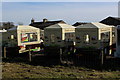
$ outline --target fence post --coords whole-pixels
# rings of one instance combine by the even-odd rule
[[[29,47],[29,61],[31,62],[32,61],[32,57],[31,52]]]
[[[104,59],[104,52],[102,47],[101,56],[101,71],[103,69]]]
[[[60,47],[60,61],[62,64],[62,49]]]
[[[6,58],[6,47],[4,47],[4,58]]]

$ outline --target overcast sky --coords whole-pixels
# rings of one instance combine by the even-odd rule
[[[31,18],[34,18],[36,22],[37,21],[42,21],[43,18],[47,18],[49,20],[63,20],[69,24],[72,24],[76,22],[97,22],[109,16],[118,16],[118,3],[116,2],[55,2],[57,3],[53,2],[3,2],[2,5],[2,21],[11,21],[15,23],[16,25],[19,22],[21,22],[26,25],[28,25],[30,22]]]
[[[118,2],[120,0],[0,0],[3,2]]]

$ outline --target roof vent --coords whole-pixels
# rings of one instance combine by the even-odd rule
[[[48,19],[44,18],[43,21],[44,23],[48,21]]]
[[[32,17],[31,22],[31,23],[35,23],[33,22],[35,21]]]

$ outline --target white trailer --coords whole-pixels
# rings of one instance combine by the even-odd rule
[[[115,57],[119,57],[120,59],[120,24],[118,27],[117,25],[116,32],[116,50]]]
[[[68,45],[69,47],[69,45],[73,45],[73,44],[75,41],[75,27],[67,24],[60,23],[58,24],[52,25],[48,27],[47,26],[44,30],[44,36],[45,34],[44,38],[45,40],[44,41],[45,45],[58,45],[62,47],[64,47]]]
[[[20,25],[22,26],[17,26],[10,29],[4,34],[3,35],[3,46],[10,48],[11,47],[19,47],[19,53],[22,53],[28,51],[29,48],[33,49],[31,50],[36,50],[36,51],[40,49],[40,47],[37,47],[39,46],[40,42],[40,29],[38,28],[36,28],[32,26],[26,26]],[[39,45],[37,46],[35,45]]]

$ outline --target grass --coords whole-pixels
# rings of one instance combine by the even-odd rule
[[[36,78],[47,79],[45,78],[50,79],[56,78],[59,79],[67,79],[65,78],[74,79],[93,79],[91,80],[95,79],[99,79],[98,78],[102,80],[104,79],[107,80],[116,79],[120,79],[120,71],[118,70],[114,71],[108,70],[101,71],[97,70],[84,67],[76,66],[70,66],[54,65],[49,66],[37,65],[33,65],[29,63],[24,61],[24,59],[23,62],[21,62],[18,60],[16,63],[17,57],[16,59],[11,59],[13,60],[7,59],[9,60],[3,60],[2,67],[3,65],[2,73],[3,71],[2,75],[3,79],[9,78],[13,79],[12,78],[30,79],[35,79],[33,78],[38,79]],[[18,58],[18,59],[22,60],[23,59]]]

